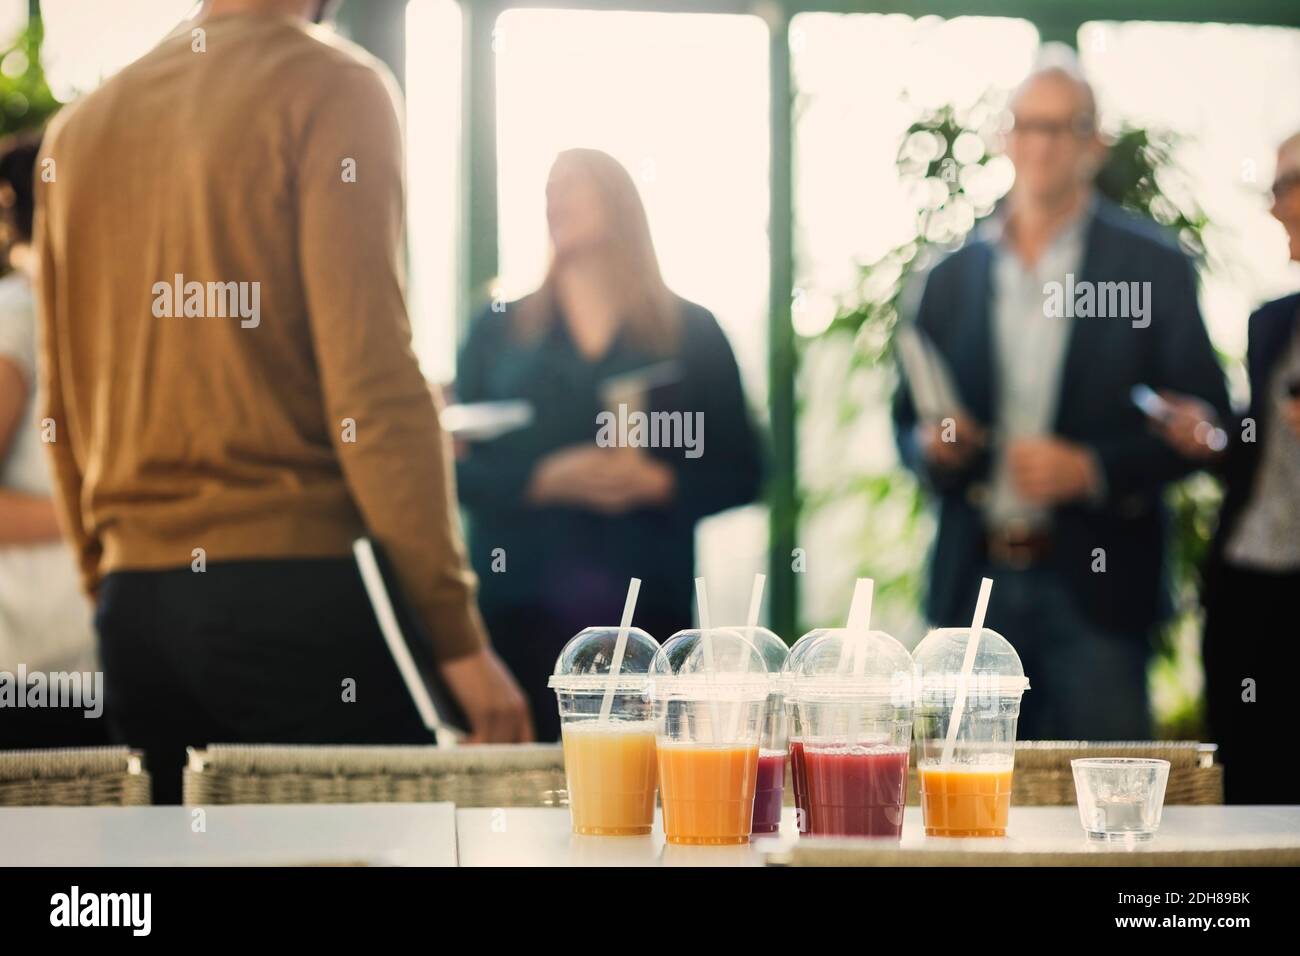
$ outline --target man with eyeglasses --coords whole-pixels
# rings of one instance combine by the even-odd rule
[[[1033,688],[1024,698],[1020,733],[1023,738],[1140,739],[1150,736],[1146,674],[1153,631],[1172,609],[1166,581],[1164,488],[1196,467],[1153,434],[1130,396],[1136,386],[1174,389],[1196,396],[1216,409],[1228,407],[1224,382],[1199,313],[1194,266],[1171,237],[1098,196],[1092,184],[1105,158],[1093,92],[1070,58],[1037,68],[1013,94],[1007,150],[1017,176],[1001,212],[929,274],[914,323],[950,368],[961,406],[938,420],[922,420],[905,380],[894,398],[900,455],[937,497],[940,523],[930,562],[926,615],[932,622],[949,625],[970,619],[981,576],[996,579],[987,622],[1018,648]],[[1143,314],[1103,314],[1096,307],[1114,283],[1145,293]],[[1062,288],[1072,300],[1059,309]]]
[[[1300,649],[1293,603],[1300,592],[1300,292],[1264,304],[1249,318],[1246,362],[1250,380],[1250,404],[1243,414],[1221,424],[1227,447],[1214,449],[1204,440],[1222,421],[1211,408],[1189,395],[1164,394],[1169,411],[1161,430],[1171,445],[1190,458],[1211,464],[1224,480],[1225,494],[1216,535],[1203,573],[1202,600],[1205,610],[1203,649],[1208,725],[1225,767],[1225,799],[1227,803],[1288,804],[1300,802],[1300,777],[1276,773],[1271,745],[1277,730],[1289,717],[1291,697],[1286,681],[1300,668]],[[1300,133],[1293,134],[1279,146],[1270,212],[1284,227],[1290,260],[1300,262]]]

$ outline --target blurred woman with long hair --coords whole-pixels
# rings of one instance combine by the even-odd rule
[[[617,623],[630,577],[643,579],[634,623],[661,640],[690,623],[695,524],[706,515],[754,500],[760,485],[761,457],[733,352],[711,312],[674,294],[663,282],[642,201],[628,172],[608,154],[574,148],[558,155],[547,182],[547,215],[554,256],[538,290],[497,310],[489,307],[472,323],[458,366],[456,391],[459,402],[524,400],[534,409],[530,426],[467,447],[458,464],[458,488],[470,519],[470,555],[481,580],[480,603],[496,647],[531,698],[539,740],[558,738],[558,721],[546,680],[562,645],[583,626]],[[655,437],[675,440],[644,448],[651,435],[635,429],[638,412],[665,424]]]

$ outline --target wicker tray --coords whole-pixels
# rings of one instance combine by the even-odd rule
[[[496,745],[446,749],[412,746],[319,746],[213,745],[201,750],[191,749],[184,775],[184,804],[191,805],[266,803],[452,802],[461,807],[555,806],[567,803],[561,746],[555,745]]]
[[[184,775],[184,802],[188,805],[247,803],[319,803],[452,801],[461,807],[566,806],[567,802],[562,750],[558,744],[443,748],[430,747],[215,745],[192,751]],[[1070,760],[1090,756],[1136,756],[1166,759],[1172,763],[1165,804],[1220,804],[1223,797],[1222,767],[1214,763],[1214,746],[1190,742],[1137,742],[1026,741],[1017,744],[1013,797],[1014,805],[1073,805],[1075,798]],[[914,768],[909,780],[909,804],[920,800]],[[791,805],[794,797],[787,775],[785,803]]]
[[[98,747],[0,752],[0,806],[137,806],[150,804],[150,777],[145,769],[142,755],[125,747]]]

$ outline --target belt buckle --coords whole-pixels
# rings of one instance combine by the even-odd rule
[[[1025,522],[1015,521],[1009,523],[997,532],[996,538],[1001,552],[999,558],[1007,567],[1016,570],[1025,570],[1031,567],[1033,563],[1032,547],[1029,542],[1029,527]]]

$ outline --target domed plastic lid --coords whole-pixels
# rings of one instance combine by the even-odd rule
[[[769,688],[769,673],[762,653],[735,628],[712,628],[706,631],[694,628],[677,632],[661,646],[651,665],[651,694],[658,698],[707,699],[765,697]]]
[[[790,678],[788,694],[799,699],[826,696],[847,696],[888,700],[900,706],[910,706],[913,700],[914,665],[912,657],[901,643],[885,632],[873,630],[826,629],[814,637],[802,651]]]
[[[752,627],[729,627],[725,630],[735,631],[747,640],[761,655],[766,666],[769,682],[776,683],[781,680],[782,674],[790,649],[780,637],[768,628],[758,626]]]
[[[923,691],[954,690],[961,679],[971,628],[939,628],[931,631],[917,647],[913,655],[917,670],[917,678]],[[986,628],[980,632],[971,674],[981,687],[1000,694],[1019,694],[1029,687],[1019,656],[1010,642],[996,631]]]
[[[786,691],[790,691],[790,684],[803,658],[817,638],[829,632],[832,629],[820,628],[808,632],[798,639],[790,648],[789,653],[783,666],[781,676],[782,684]]]
[[[568,641],[558,657],[547,686],[557,690],[574,691],[603,691],[612,681],[615,691],[645,692],[651,663],[661,647],[654,638],[639,628],[629,628],[622,658],[615,679],[609,676],[614,663],[620,627],[588,627]]]

